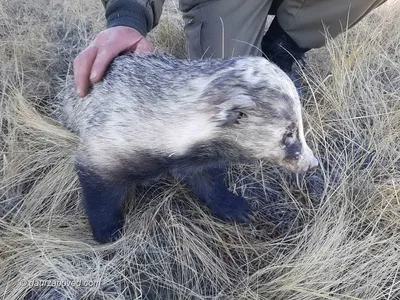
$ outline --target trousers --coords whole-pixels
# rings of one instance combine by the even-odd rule
[[[265,33],[268,14],[273,13],[282,29],[294,40],[299,47],[307,49],[322,47],[326,42],[327,37],[334,37],[355,25],[372,10],[387,0],[243,0],[180,0],[180,8],[185,24],[185,32],[187,52],[190,59],[198,59],[206,57],[219,58],[246,55],[261,55],[261,40]]]

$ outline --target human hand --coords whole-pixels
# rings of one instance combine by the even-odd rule
[[[124,52],[152,52],[152,47],[145,37],[141,35],[138,31],[132,28],[124,26],[117,26],[105,30],[99,33],[92,43],[75,58],[74,63],[74,76],[76,89],[79,97],[83,97],[88,94],[90,82],[95,83],[102,79],[109,65],[115,57]]]

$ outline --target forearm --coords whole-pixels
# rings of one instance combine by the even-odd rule
[[[164,0],[101,0],[106,10],[107,27],[126,26],[136,29],[144,36],[158,24],[161,14]]]

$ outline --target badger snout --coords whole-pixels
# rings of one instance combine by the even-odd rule
[[[319,164],[318,159],[314,155],[311,149],[307,145],[303,145],[300,141],[296,141],[286,147],[285,156],[283,160],[283,166],[290,171],[296,173],[304,173],[312,170],[316,168]]]
[[[318,168],[319,163],[317,158],[314,156],[313,157],[312,162],[309,168],[309,170],[312,170],[316,168],[317,166]]]
[[[311,154],[311,158],[301,157],[304,155],[300,155],[299,159],[289,159],[291,160],[285,159],[283,161],[283,167],[284,167],[288,170],[294,173],[305,173],[309,171],[314,170],[319,164],[318,159],[312,155]]]

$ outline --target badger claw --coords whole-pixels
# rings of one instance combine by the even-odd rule
[[[94,239],[100,243],[108,243],[113,242],[119,239],[122,235],[122,229],[123,225],[117,224],[113,224],[100,229],[96,228],[97,229],[93,229],[93,235]]]
[[[242,198],[244,197],[237,196],[228,191],[223,197],[223,199],[217,199],[209,200],[210,208],[212,215],[222,220],[227,221],[231,221],[243,223],[248,223],[252,220],[252,216],[250,207],[246,199]]]

